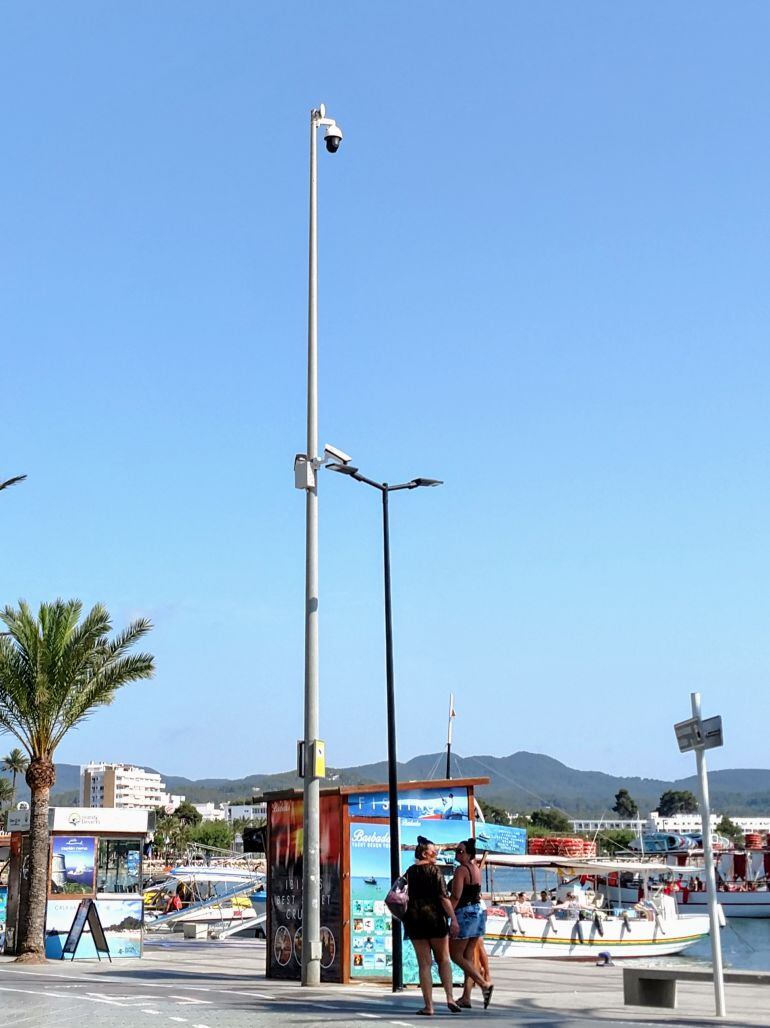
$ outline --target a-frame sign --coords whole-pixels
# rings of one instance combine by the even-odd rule
[[[76,950],[86,925],[88,924],[96,951],[101,962],[101,954],[106,954],[111,963],[111,957],[109,948],[94,899],[84,899],[79,904],[63,948],[61,960],[68,954],[72,954],[70,959],[74,960]]]

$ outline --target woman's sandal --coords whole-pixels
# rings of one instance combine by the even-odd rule
[[[433,1016],[434,1013],[433,1010],[428,1010],[423,1008],[416,1011],[416,1015],[427,1016]]]
[[[484,1009],[487,1009],[490,1003],[494,987],[494,985],[490,985],[487,987],[482,989],[482,994],[484,1002]]]
[[[452,1001],[454,1002],[447,1002],[447,1007],[451,1013],[455,1014],[461,1012],[461,1007],[459,1003]]]
[[[472,1005],[470,1001],[465,1001],[461,999],[457,1001],[457,1005],[462,1009],[472,1009]]]

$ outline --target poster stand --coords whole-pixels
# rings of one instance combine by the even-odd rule
[[[67,954],[71,954],[71,960],[74,960],[76,951],[86,925],[88,924],[99,961],[102,953],[106,954],[111,964],[111,957],[108,943],[101,923],[96,905],[93,899],[84,899],[79,904],[63,948],[61,959],[64,960]]]

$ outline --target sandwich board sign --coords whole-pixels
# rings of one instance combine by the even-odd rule
[[[68,954],[72,954],[70,959],[74,960],[76,951],[84,930],[87,924],[90,930],[94,946],[100,961],[102,953],[106,954],[111,963],[109,947],[99,916],[96,904],[93,899],[84,899],[79,904],[63,948],[61,960]]]

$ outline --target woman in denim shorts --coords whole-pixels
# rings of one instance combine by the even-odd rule
[[[465,975],[463,993],[457,1004],[462,1008],[471,1008],[471,994],[474,984],[481,986],[485,1009],[490,1004],[493,988],[491,980],[484,978],[476,967],[478,949],[481,945],[486,928],[486,912],[481,902],[481,873],[475,862],[476,851],[474,839],[469,839],[457,846],[455,857],[459,865],[454,875],[450,898],[454,907],[459,929],[457,937],[450,940],[450,954],[452,961],[462,969]]]

